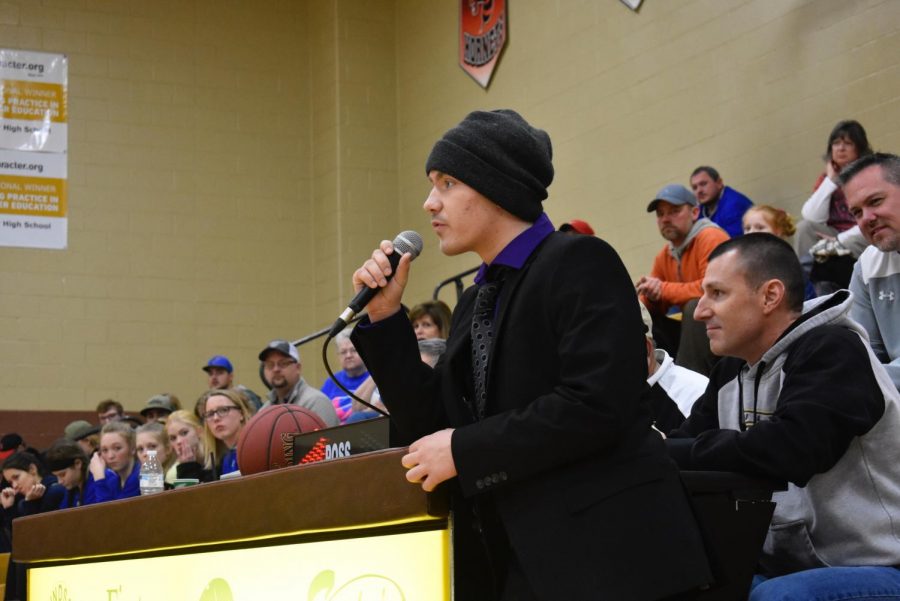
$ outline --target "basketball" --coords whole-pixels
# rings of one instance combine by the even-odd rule
[[[322,419],[311,410],[293,405],[274,405],[262,410],[253,417],[242,430],[239,436],[237,447],[237,460],[241,475],[251,474],[293,465],[293,439],[296,434],[322,429],[326,427]]]

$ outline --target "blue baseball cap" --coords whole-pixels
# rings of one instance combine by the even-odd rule
[[[661,189],[647,207],[647,212],[654,212],[659,202],[664,201],[674,205],[682,205],[687,204],[695,207],[699,204],[693,193],[684,186],[679,184],[669,184]]]
[[[206,365],[202,369],[208,373],[210,368],[214,367],[223,368],[229,373],[233,373],[233,367],[231,363],[227,357],[222,355],[216,355],[209,359]]]

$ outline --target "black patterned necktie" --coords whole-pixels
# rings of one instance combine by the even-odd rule
[[[498,294],[502,285],[502,280],[486,282],[479,287],[476,298],[471,328],[472,362],[474,380],[475,410],[477,419],[483,419],[487,402],[487,381],[488,361],[493,343],[494,325],[494,315]]]

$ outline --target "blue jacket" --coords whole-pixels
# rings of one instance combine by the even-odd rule
[[[85,499],[89,498],[93,493],[88,491],[96,485],[88,473],[88,479],[84,481],[80,487],[68,490],[59,508],[61,509],[80,506],[85,503]]]
[[[118,474],[110,469],[106,469],[104,480],[94,480],[93,474],[89,474],[82,501],[83,505],[140,496],[140,465],[135,459],[132,471],[127,478],[124,486],[120,486],[120,479]]]
[[[726,231],[730,237],[736,237],[743,234],[742,218],[744,213],[754,204],[750,199],[732,188],[725,186],[716,205],[715,213],[711,216],[707,212],[707,206],[700,205],[700,217],[706,217]]]
[[[22,495],[17,495],[13,506],[8,509],[0,509],[3,517],[3,524],[9,528],[13,519],[19,517],[38,514],[59,509],[67,490],[59,484],[55,476],[49,475],[42,478],[41,482],[45,487],[44,495],[38,500],[26,501]]]

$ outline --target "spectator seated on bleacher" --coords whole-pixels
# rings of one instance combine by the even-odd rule
[[[434,367],[447,348],[446,340],[439,338],[418,339],[418,345],[422,362]],[[369,376],[366,380],[355,392],[357,396],[386,413],[388,412],[373,379]],[[354,400],[353,405],[353,412],[346,422],[349,423],[371,419],[381,416],[382,414]]]
[[[701,284],[710,252],[729,237],[725,231],[706,218],[699,219],[698,201],[690,191],[678,184],[670,184],[661,189],[647,207],[648,212],[655,212],[660,233],[668,242],[655,257],[650,275],[641,277],[636,285],[638,294],[653,318],[653,336],[658,347],[668,350],[673,356],[677,364],[707,376],[716,358],[710,353],[704,326],[693,320],[694,305],[701,294]],[[669,311],[681,309],[681,322],[668,317]]]
[[[59,485],[54,476],[45,474],[45,469],[36,455],[24,451],[18,451],[6,458],[2,463],[2,475],[10,486],[0,491],[0,518],[3,530],[11,533],[12,521],[19,517],[38,514],[58,509],[66,494],[65,488]],[[10,600],[23,600],[27,598],[27,580],[25,566],[14,561],[8,566],[5,599]]]
[[[865,591],[878,590],[884,599],[900,596],[900,487],[900,396],[883,367],[867,348],[864,330],[848,316],[852,300],[846,290],[803,303],[803,276],[797,257],[786,242],[769,234],[749,234],[726,242],[712,253],[703,283],[704,293],[698,304],[695,316],[706,324],[712,350],[723,357],[713,370],[709,387],[682,426],[669,435],[670,452],[684,469],[734,471],[789,483],[787,491],[774,494],[777,504],[750,597],[751,601],[801,599],[870,599]]]
[[[99,402],[96,408],[96,411],[98,415],[98,423],[102,426],[112,421],[117,421],[122,419],[125,417],[124,408],[121,403],[112,399],[107,399]]]
[[[674,364],[673,360],[664,349],[656,349],[652,334],[652,318],[644,305],[639,302],[642,318],[644,322],[648,365],[648,388],[646,393],[650,404],[650,408],[655,427],[663,432],[674,429],[681,425],[690,412],[695,401],[702,396],[708,384],[708,377]]]
[[[245,396],[254,412],[258,411],[262,405],[262,399],[252,390],[242,385],[234,384],[234,368],[228,357],[223,355],[213,355],[201,369],[207,374],[207,388],[211,390],[214,389],[236,389]]]
[[[842,172],[841,179],[849,208],[870,246],[863,252],[854,268],[850,286],[854,299],[850,315],[866,329],[870,343],[876,355],[885,366],[896,387],[900,390],[900,156],[889,154],[876,154],[860,159]]]
[[[337,334],[334,339],[336,351],[343,369],[334,373],[334,378],[330,377],[326,379],[321,388],[323,394],[330,399],[341,424],[346,423],[352,411],[352,400],[335,381],[339,382],[344,388],[352,392],[357,390],[369,377],[368,371],[350,339],[350,329],[345,329]]]
[[[441,300],[429,300],[416,305],[409,311],[409,318],[420,346],[423,361],[433,366],[446,348],[446,339],[448,335],[452,316],[449,306]],[[369,374],[353,392],[357,396],[382,410],[387,411],[381,400],[380,394],[376,385]],[[352,412],[343,423],[361,421],[377,417],[382,414],[354,400],[352,404]],[[435,340],[440,342],[424,346],[420,343],[430,340]]]
[[[862,253],[868,244],[848,208],[845,196],[838,179],[843,168],[858,158],[872,153],[864,128],[856,120],[840,121],[830,133],[824,155],[825,171],[820,175],[813,188],[814,192],[804,204],[801,211],[803,219],[797,226],[795,249],[805,273],[815,287],[817,296],[848,287],[854,262]]]
[[[219,390],[208,392],[203,419],[204,427],[203,445],[212,453],[212,460],[217,478],[240,470],[237,457],[237,443],[241,432],[253,415],[246,398],[235,390]]]
[[[204,426],[194,412],[179,410],[170,415],[166,422],[165,426],[170,445],[176,458],[176,478],[195,478],[202,482],[214,481],[216,478],[211,457],[207,451],[203,440]],[[205,403],[206,397],[204,396],[203,412],[205,412]]]
[[[70,441],[78,443],[85,455],[89,458],[99,450],[99,438],[100,426],[95,426],[84,420],[75,420],[67,425],[64,430],[63,438]]]
[[[794,220],[790,215],[783,210],[769,205],[757,205],[748,209],[744,214],[742,221],[743,233],[770,233],[788,241],[796,232]]]
[[[750,208],[744,215],[743,222],[744,233],[769,233],[777,236],[789,242],[796,232],[795,222],[792,216],[782,209],[767,205],[758,205]],[[816,296],[815,290],[804,273],[804,299],[808,300]]]
[[[707,218],[727,232],[731,238],[743,234],[742,221],[743,214],[754,204],[749,198],[736,190],[725,185],[719,173],[715,168],[708,166],[700,166],[693,171],[690,178],[691,188],[699,204],[701,218]]]
[[[319,390],[307,384],[302,375],[302,366],[297,348],[287,340],[277,339],[270,342],[258,355],[263,367],[263,379],[271,389],[262,409],[274,404],[293,404],[311,410],[320,416],[327,426],[339,426],[339,420],[330,399]]]
[[[135,458],[135,433],[127,421],[121,420],[107,422],[100,431],[100,451],[91,458],[89,465],[89,483],[86,489],[90,494],[85,496],[84,503],[89,504],[139,496],[139,477],[140,465]]]
[[[4,435],[0,439],[0,462],[4,461],[15,453],[26,450],[26,447],[22,438],[18,433],[9,433]]]
[[[145,423],[151,423],[166,419],[173,411],[181,409],[181,403],[176,395],[169,393],[161,393],[150,398],[140,412]]]
[[[89,460],[82,448],[77,442],[66,439],[59,439],[46,451],[46,461],[48,469],[57,479],[58,483],[66,489],[66,494],[59,508],[77,507],[85,503],[88,483],[88,468]]]
[[[580,219],[574,219],[564,223],[559,226],[558,231],[572,235],[595,235],[595,232],[588,222]]]
[[[437,338],[448,339],[451,320],[451,311],[447,304],[439,300],[431,300],[420,303],[410,310],[409,319],[413,326],[417,340]]]
[[[169,442],[169,439],[163,424],[157,421],[152,421],[138,427],[135,431],[136,437],[136,456],[138,464],[142,464],[149,458],[149,451],[156,451],[159,464],[163,470],[165,483],[170,486],[174,484],[177,474],[175,465],[176,457]]]

